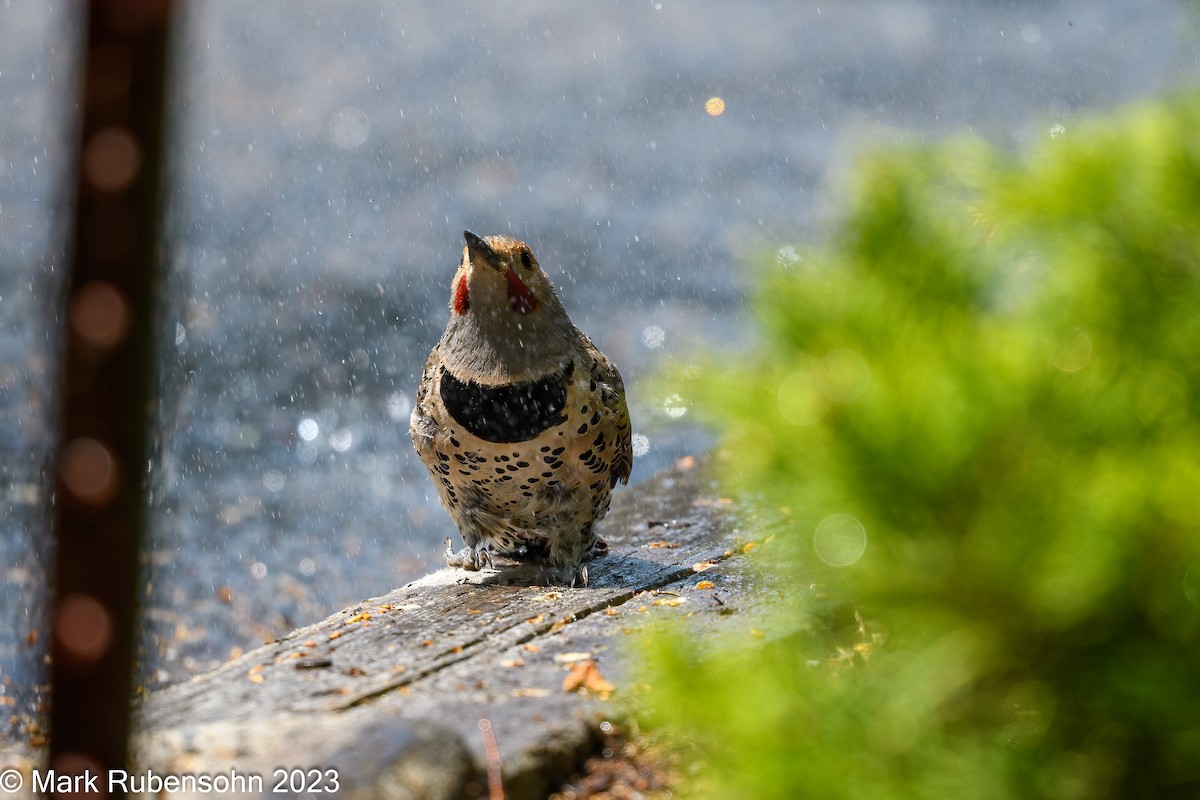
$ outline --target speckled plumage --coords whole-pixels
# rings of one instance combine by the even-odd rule
[[[467,548],[455,553],[448,547],[447,562],[473,570],[490,563],[490,552],[545,561],[547,580],[563,584],[587,583],[586,559],[602,546],[594,524],[606,514],[614,487],[629,478],[632,458],[630,423],[621,376],[610,360],[572,324],[548,279],[525,243],[501,235],[481,239],[465,231],[467,246],[451,287],[450,317],[446,330],[427,360],[410,421],[410,432],[419,455],[430,472],[442,502],[458,527]]]

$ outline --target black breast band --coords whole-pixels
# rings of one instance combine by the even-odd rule
[[[573,361],[563,372],[535,381],[497,386],[486,386],[470,381],[462,381],[447,370],[443,370],[440,382],[440,396],[450,415],[471,434],[486,441],[500,443],[528,441],[547,429],[565,421],[566,388],[574,369]]]

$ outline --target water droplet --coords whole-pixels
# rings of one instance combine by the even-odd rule
[[[814,532],[813,541],[814,549],[821,560],[832,566],[847,566],[854,563],[862,556],[867,544],[867,534],[863,525],[855,518],[847,514],[834,514],[821,521]]]
[[[312,576],[315,572],[316,566],[315,561],[311,558],[305,557],[300,560],[298,567],[298,571],[305,576]]]
[[[1059,123],[1050,126],[1049,133],[1052,138],[1056,138],[1065,134],[1066,130],[1065,126]]]
[[[648,438],[641,434],[633,434],[631,438],[632,453],[636,457],[644,456],[650,450],[650,443]]]
[[[182,345],[186,338],[186,330],[181,323],[176,323],[175,329],[174,344],[178,346]]]
[[[250,570],[252,577],[259,580],[263,579],[266,575],[268,571],[267,565],[260,561],[255,563],[251,566]]]

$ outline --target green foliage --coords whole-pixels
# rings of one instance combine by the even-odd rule
[[[754,553],[798,588],[816,585],[831,606],[862,615],[866,633],[805,628],[757,653],[665,634],[651,648],[647,718],[686,732],[705,755],[705,797],[854,797],[1088,798],[1200,796],[1200,189],[1200,98],[1186,98],[1066,132],[1016,161],[974,140],[878,156],[861,165],[850,211],[828,248],[765,267],[754,303],[764,334],[760,352],[734,366],[712,363],[680,390],[723,432],[728,457],[722,471],[733,491],[787,517],[777,540]],[[843,635],[844,659],[834,659],[821,634]],[[821,609],[807,600],[796,619],[821,618]]]

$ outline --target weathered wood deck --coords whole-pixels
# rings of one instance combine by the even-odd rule
[[[722,502],[693,459],[685,459],[675,469],[617,495],[603,530],[612,550],[590,563],[590,587],[570,589],[520,585],[521,567],[472,574],[443,569],[383,596],[362,602],[187,682],[150,694],[137,712],[141,732],[135,744],[140,766],[162,774],[260,774],[270,794],[275,769],[336,770],[341,797],[452,798],[485,795],[488,764],[501,769],[508,798],[543,797],[552,783],[570,773],[594,742],[596,727],[606,714],[606,695],[628,676],[628,633],[658,614],[728,613],[729,583],[737,581],[739,547]]]

